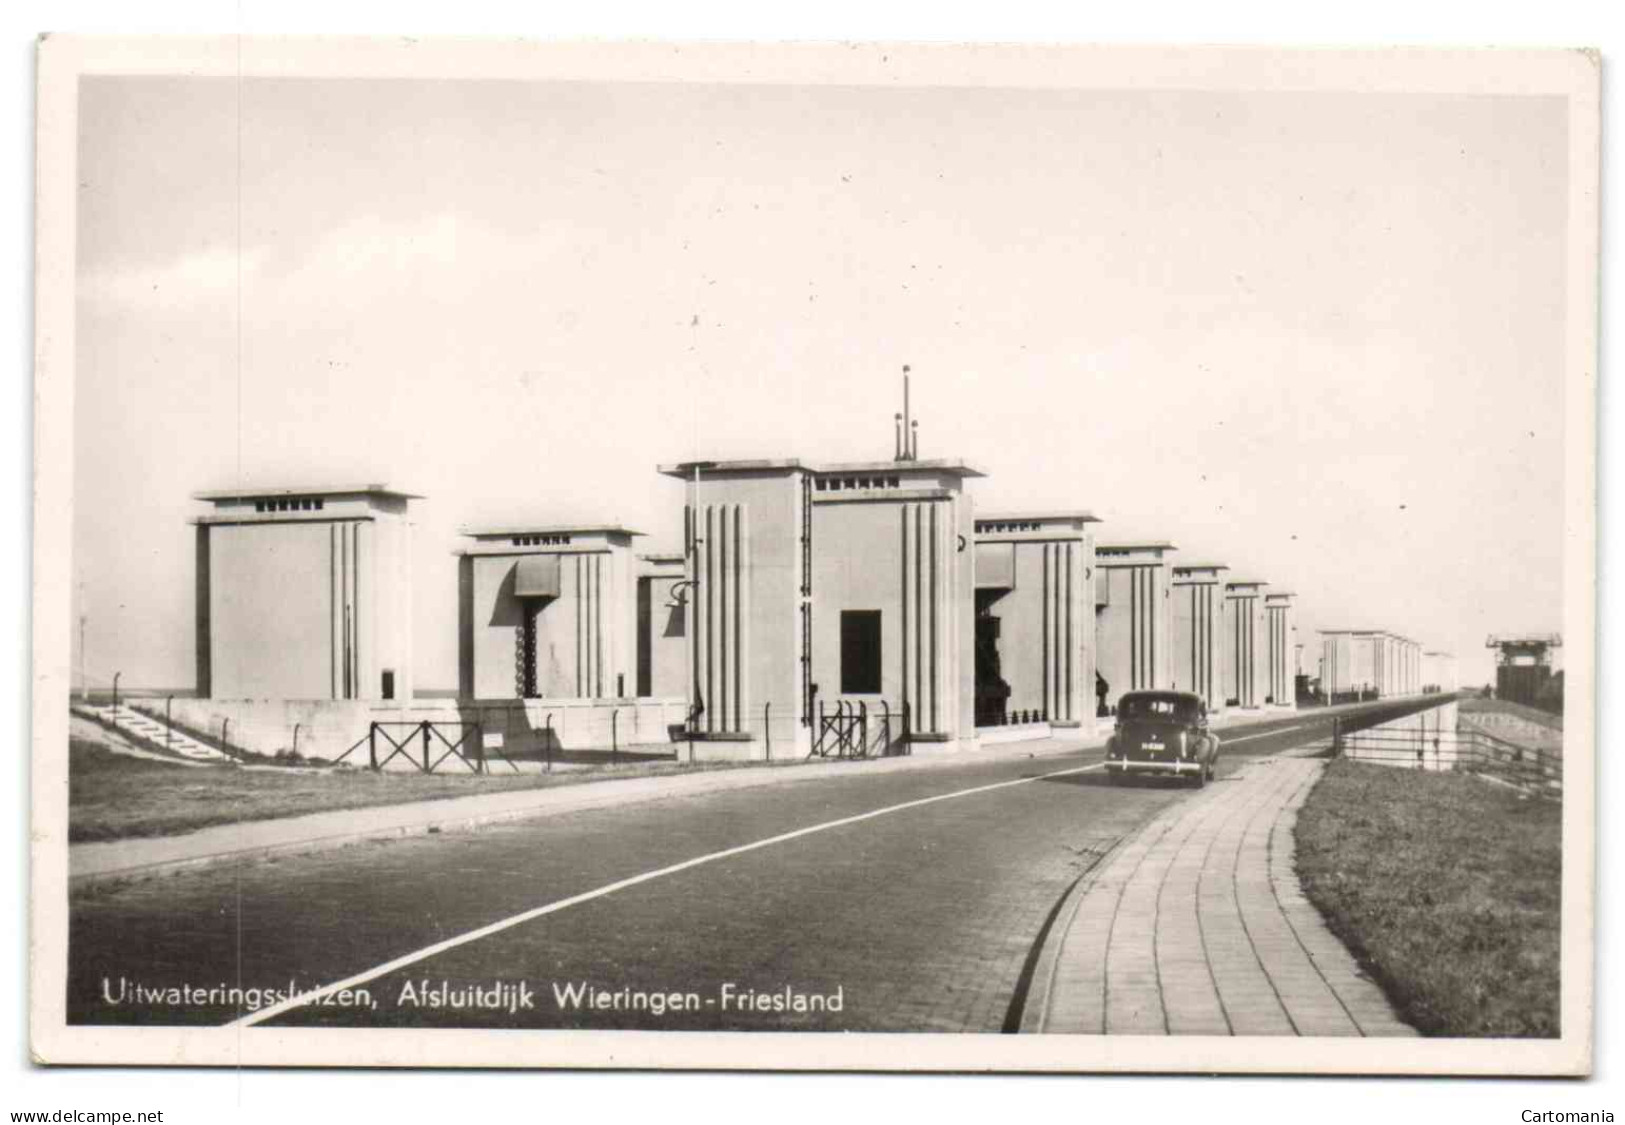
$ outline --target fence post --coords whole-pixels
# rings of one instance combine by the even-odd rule
[[[117,712],[119,707],[119,683],[122,672],[115,672],[113,679],[113,692],[112,705],[116,723]]]
[[[485,747],[483,740],[483,723],[477,720],[474,725],[475,743],[477,759],[476,773],[482,775],[487,772]]]
[[[544,750],[545,772],[551,773],[552,761],[552,724],[553,712],[548,712],[545,719],[544,736]]]
[[[368,740],[370,768],[376,773],[379,768],[377,756],[376,742],[377,722],[369,722]]]
[[[230,718],[228,717],[223,720],[221,740],[223,752],[230,754],[229,745],[229,728]]]
[[[1334,715],[1332,725],[1332,753],[1333,757],[1338,757],[1342,756],[1343,746],[1342,748],[1340,718]]]
[[[296,723],[293,729],[293,741],[292,754],[296,759],[298,756],[298,745],[299,735],[301,727],[301,723]]]
[[[612,765],[618,765],[618,708],[612,708]]]
[[[766,745],[766,760],[770,762],[772,758],[770,714],[771,706],[771,701],[764,703],[764,733]]]
[[[171,749],[171,734],[172,730],[171,719],[171,707],[173,695],[166,696],[165,721],[165,743],[166,749]]]
[[[425,773],[431,772],[430,759],[430,726],[428,720],[422,720],[420,728],[421,734],[423,769]]]

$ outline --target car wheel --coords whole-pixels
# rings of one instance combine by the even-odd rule
[[[1208,777],[1207,769],[1204,767],[1195,774],[1192,783],[1192,787],[1201,790],[1204,786]]]

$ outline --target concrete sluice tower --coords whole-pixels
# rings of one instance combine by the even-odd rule
[[[811,753],[831,715],[864,714],[876,739],[884,715],[900,740],[905,711],[913,750],[974,747],[974,520],[965,482],[984,474],[962,462],[905,460],[813,465],[792,459],[667,464],[660,471],[686,484],[685,532],[689,726],[697,757],[766,757]]]
[[[1225,638],[1223,687],[1228,705],[1246,709],[1257,709],[1263,706],[1267,697],[1270,672],[1265,590],[1266,583],[1260,580],[1229,580],[1225,585]]]
[[[1096,551],[1092,528],[1099,520],[1088,511],[987,513],[976,519],[975,595],[976,599],[976,722],[983,742],[1030,736],[1034,724],[1053,730],[1095,726],[1096,683],[1094,614],[1092,608]]]
[[[1170,686],[1176,690],[1193,692],[1203,699],[1211,714],[1223,711],[1227,698],[1222,687],[1223,655],[1226,632],[1224,574],[1229,568],[1221,563],[1185,563],[1173,567],[1173,651]]]
[[[1295,594],[1289,591],[1270,589],[1265,596],[1265,626],[1266,704],[1276,708],[1296,709],[1296,684],[1299,647],[1296,640]]]
[[[1106,710],[1114,711],[1121,696],[1129,691],[1172,689],[1172,586],[1174,551],[1173,543],[1152,542],[1100,544],[1096,549],[1096,577],[1095,588],[1097,659],[1105,689],[1103,699]]]
[[[413,694],[411,608],[412,582],[410,502],[421,497],[380,484],[302,488],[270,488],[196,493],[212,510],[196,518],[197,695],[218,700],[409,700]]]

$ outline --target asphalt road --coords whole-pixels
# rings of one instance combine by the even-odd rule
[[[77,895],[70,901],[69,1021],[90,1024],[218,1024],[244,1017],[281,1025],[661,1029],[996,1031],[1014,1028],[1033,951],[1062,895],[1113,842],[1189,791],[1167,780],[1108,787],[1093,749],[1073,755],[976,761],[919,771],[873,774],[835,764],[813,780],[496,825],[471,832],[381,841],[296,858],[215,867]],[[1331,721],[1309,712],[1226,732],[1218,785],[1238,761],[1324,737]],[[353,979],[353,987],[266,1017],[263,1009],[283,996]],[[256,1004],[231,989],[273,993]],[[1418,707],[1392,703],[1371,705],[1387,714]]]

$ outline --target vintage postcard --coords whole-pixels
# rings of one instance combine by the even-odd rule
[[[1599,58],[1585,51],[1433,51],[46,37],[39,42],[31,1044],[44,1063],[1576,1075],[1592,1065]]]

